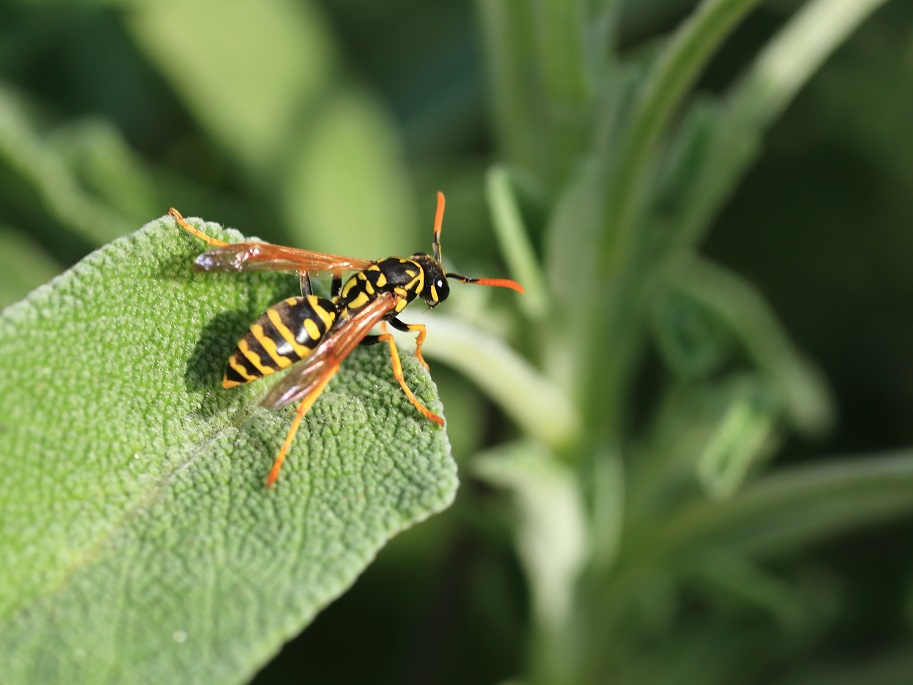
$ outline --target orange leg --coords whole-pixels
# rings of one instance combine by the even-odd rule
[[[416,356],[421,364],[427,369],[429,368],[422,355],[421,350],[427,334],[426,326],[421,324],[408,324],[396,318],[392,318],[389,322],[393,327],[402,332],[413,332],[417,333],[416,344]]]
[[[381,326],[383,333],[377,337],[379,341],[386,341],[389,347],[393,369],[393,375],[410,401],[423,416],[443,427],[444,423],[443,418],[433,413],[420,403],[409,388],[405,382],[400,359],[393,337],[387,330],[385,322]],[[424,339],[424,326],[416,325],[421,327],[422,331],[419,334],[420,341]],[[420,353],[418,356],[421,359]]]
[[[337,365],[327,370],[317,384],[305,397],[298,406],[296,413],[287,435],[274,462],[266,482],[266,488],[272,487],[279,475],[287,451],[291,445],[303,417],[311,407],[340,367]]]
[[[421,348],[425,340],[427,332],[425,324],[407,324],[408,331],[417,332],[416,345],[416,349],[415,353],[418,360],[426,369],[430,369],[428,365],[425,361],[421,353]]]
[[[189,224],[175,208],[171,208],[168,213],[173,216],[179,225],[187,231],[199,238],[214,246],[222,246],[229,245],[229,243],[212,237]]]

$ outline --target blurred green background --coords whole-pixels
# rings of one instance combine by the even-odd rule
[[[272,241],[369,258],[428,249],[435,190],[444,190],[449,201],[443,237],[445,258],[472,276],[507,274],[486,199],[486,173],[494,162],[508,161],[534,251],[547,263],[545,232],[560,194],[538,170],[525,168],[494,114],[503,78],[492,74],[495,3],[415,0],[233,3],[121,2],[6,3],[0,16],[0,306],[14,302],[100,245],[161,216],[170,206]],[[913,444],[913,133],[913,4],[897,0],[886,4],[838,49],[763,137],[763,152],[715,217],[701,251],[757,287],[793,341],[825,378],[834,408],[832,427],[813,438],[783,432],[774,467],[816,464],[836,455],[860,459]],[[585,651],[602,641],[626,652],[590,677],[565,682],[726,683],[912,683],[913,521],[906,512],[870,528],[852,525],[763,561],[757,574],[705,577],[679,594],[672,582],[651,584],[634,611],[591,639],[567,635]],[[512,550],[515,518],[502,493],[467,469],[456,506],[392,542],[361,580],[259,674],[255,683],[497,683],[525,674],[530,682],[558,682],[531,652],[540,649],[523,569]],[[430,360],[445,405],[455,455],[462,464],[516,432],[459,372]],[[698,92],[723,94],[802,3],[765,2],[731,33],[699,78]],[[613,20],[617,54],[646,66],[693,6],[683,0],[631,0]],[[646,440],[666,372],[660,344],[646,343],[637,358],[629,393],[631,441]],[[718,670],[706,645],[688,657],[687,641],[703,629],[732,670]],[[782,618],[793,591],[820,604],[812,614]],[[745,610],[743,595],[780,596],[776,608]],[[538,364],[536,346],[515,323],[512,340]],[[564,297],[572,300],[582,283],[572,269],[563,276]],[[464,305],[448,302],[461,315],[483,318],[467,291]],[[558,324],[557,336],[584,335],[570,324]],[[566,249],[586,254],[593,246],[575,240]],[[602,316],[598,300],[582,315]],[[723,643],[739,638],[735,653]]]

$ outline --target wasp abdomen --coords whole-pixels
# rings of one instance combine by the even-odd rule
[[[230,387],[252,381],[288,367],[308,355],[332,327],[337,317],[336,307],[331,300],[315,296],[289,298],[271,307],[254,322],[248,331],[241,339],[228,361],[223,381],[223,387]]]

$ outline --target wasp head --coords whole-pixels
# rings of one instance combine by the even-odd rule
[[[416,253],[410,259],[421,266],[423,273],[423,286],[419,294],[425,303],[432,308],[436,306],[448,297],[450,290],[445,273],[439,261],[424,253]]]

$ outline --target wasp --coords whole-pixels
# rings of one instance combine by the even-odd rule
[[[402,322],[398,315],[417,297],[432,309],[449,297],[448,278],[464,283],[507,288],[523,293],[523,287],[507,278],[471,278],[444,271],[441,258],[441,230],[445,204],[444,194],[438,191],[433,234],[433,257],[419,251],[408,258],[391,257],[374,261],[346,257],[260,242],[228,243],[212,237],[190,225],[174,207],[169,212],[183,229],[212,246],[195,259],[194,270],[209,272],[283,271],[298,272],[301,296],[290,297],[268,308],[247,330],[228,359],[222,384],[226,388],[245,384],[290,367],[289,373],[263,399],[260,406],[278,409],[298,402],[296,414],[267,478],[267,488],[276,482],[286,455],[303,418],[352,351],[359,345],[388,343],[393,375],[412,405],[426,418],[442,427],[445,420],[425,407],[405,383],[399,352],[386,324],[400,331],[416,333],[416,358],[427,370],[428,366],[420,352],[427,333],[425,325]],[[331,298],[314,295],[310,278],[311,273],[328,273],[332,275]],[[343,282],[343,273],[355,272]],[[376,325],[382,332],[370,334]]]

